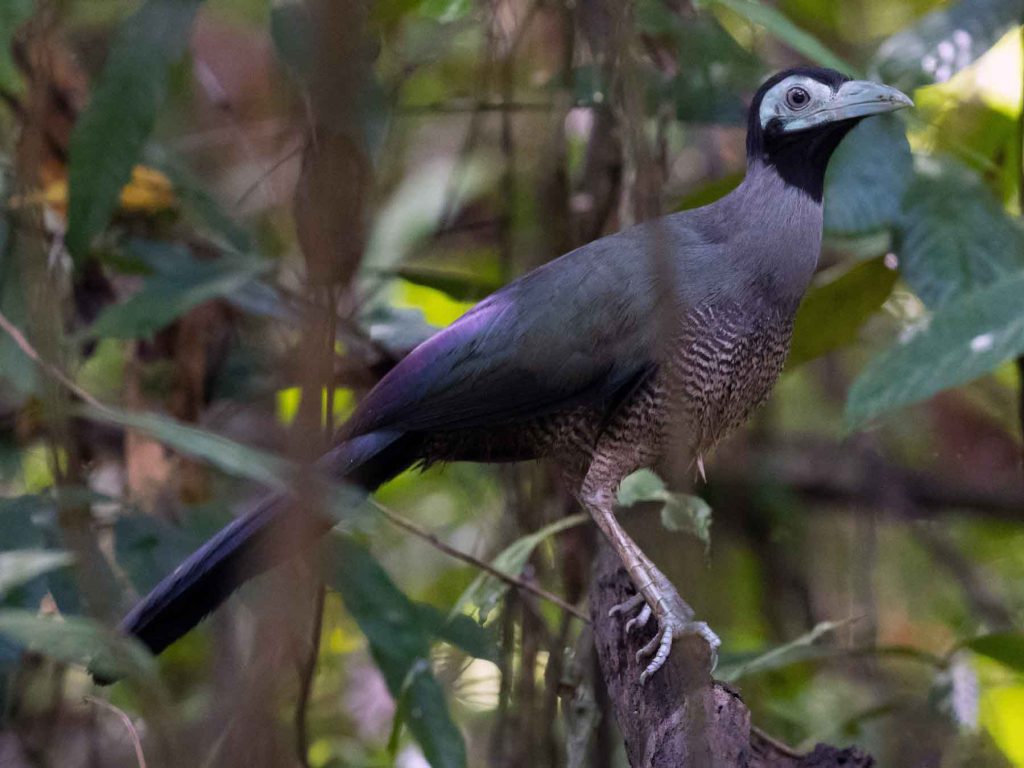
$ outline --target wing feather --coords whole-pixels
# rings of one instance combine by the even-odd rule
[[[611,402],[624,387],[658,363],[659,333],[665,329],[660,313],[679,296],[658,283],[672,278],[652,265],[650,251],[635,230],[591,243],[532,272],[484,300],[450,326],[424,342],[387,374],[362,402],[348,425],[349,436],[381,429],[416,431],[493,426],[586,403]]]

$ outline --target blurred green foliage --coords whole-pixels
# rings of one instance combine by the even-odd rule
[[[721,676],[739,682],[757,723],[800,748],[820,740],[860,743],[884,765],[1024,765],[1024,544],[1019,381],[1011,363],[1024,355],[1021,2],[1014,0],[715,0],[621,4],[384,0],[332,27],[320,0],[147,0],[143,3],[9,0],[0,4],[0,309],[0,688],[4,701],[0,762],[14,766],[81,737],[85,669],[130,676],[110,690],[109,701],[145,723],[145,747],[154,764],[217,764],[247,742],[270,764],[415,766],[600,764],[587,747],[601,722],[581,625],[564,612],[392,525],[346,488],[314,488],[343,529],[322,548],[319,574],[332,590],[317,622],[300,613],[256,623],[278,585],[278,608],[302,609],[302,579],[286,572],[260,581],[157,662],[109,632],[109,623],[221,523],[252,487],[292,488],[312,437],[295,433],[304,423],[336,425],[394,360],[508,280],[580,243],[630,223],[636,179],[652,173],[663,212],[706,203],[728,192],[743,175],[743,107],[764,74],[805,60],[869,75],[914,93],[914,113],[862,123],[837,152],[827,175],[823,267],[800,311],[790,364],[770,407],[708,463],[708,482],[691,495],[692,467],[634,476],[619,496],[633,534],[724,639]],[[402,474],[376,500],[499,571],[578,601],[586,574],[584,518],[565,515],[565,498],[538,468],[454,467]],[[315,124],[349,147],[336,182],[352,235],[326,252],[359,254],[337,285],[320,285],[296,234],[292,197]],[[329,384],[304,379],[314,310],[331,300]],[[300,719],[293,712],[309,657],[316,668]],[[302,722],[301,759],[291,749],[293,721]]]

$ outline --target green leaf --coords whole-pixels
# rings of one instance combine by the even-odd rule
[[[106,307],[88,331],[90,336],[127,339],[149,337],[198,305],[215,298],[230,295],[247,284],[268,268],[268,264],[249,258],[225,256],[208,260],[196,260],[188,248],[178,244],[136,241],[131,244],[131,253],[143,262],[151,273],[144,281],[142,289],[122,302]]]
[[[86,253],[94,237],[105,228],[117,206],[121,189],[128,181],[166,97],[170,66],[184,55],[193,19],[202,0],[149,0],[120,26],[88,106],[77,122],[70,144],[68,226],[65,241],[70,252],[78,259]]]
[[[396,729],[401,722],[405,722],[421,746],[429,764],[435,768],[456,768],[466,765],[465,745],[461,733],[450,716],[442,687],[431,672],[429,663],[421,658],[413,666],[399,695],[396,713]]]
[[[58,523],[58,495],[52,491],[0,499],[0,551],[28,550],[55,552],[64,546],[63,536]],[[18,585],[3,598],[4,606],[37,609],[41,599],[48,593],[53,597],[62,613],[75,613],[81,608],[76,579],[67,569],[49,569],[43,573]],[[84,489],[61,488],[64,504],[89,503],[94,499]]]
[[[63,567],[71,563],[73,559],[69,553],[55,550],[35,549],[27,549],[4,552],[0,552],[0,598],[12,589],[28,582],[35,578],[58,568]]]
[[[1024,633],[1016,632],[1006,632],[983,635],[964,642],[961,646],[993,659],[1018,672],[1024,673]]]
[[[418,607],[422,624],[432,636],[450,644],[471,656],[498,663],[498,650],[493,635],[488,629],[465,614],[447,615],[432,605],[420,603]]]
[[[922,400],[944,389],[964,384],[990,371],[1004,361],[1024,352],[1024,310],[1020,298],[1024,293],[1024,271],[993,285],[949,301],[916,327],[905,333],[906,337],[873,359],[852,385],[846,406],[846,423],[851,430],[886,412]]]
[[[885,266],[882,256],[855,266],[837,279],[811,289],[800,306],[795,322],[793,339],[786,367],[791,369],[855,341],[862,326],[884,303],[891,293],[897,278],[897,272]]]
[[[97,421],[143,432],[179,452],[205,461],[229,474],[250,479],[279,490],[287,490],[295,469],[285,459],[250,447],[203,429],[186,425],[171,418],[147,412],[132,412],[109,407],[99,408],[89,405],[82,405],[79,409],[82,416]]]
[[[927,305],[937,307],[958,296],[1024,269],[1024,230],[1006,214],[999,202],[974,172],[953,162],[928,159],[919,163],[918,172],[904,198],[904,213],[899,222],[899,246],[900,272],[910,286]]]
[[[699,496],[688,494],[674,493],[665,501],[660,514],[662,525],[668,530],[674,532],[682,532],[692,534],[704,544],[706,549],[710,546],[710,531],[712,520],[712,510],[709,504]]]
[[[882,81],[906,91],[935,82],[944,82],[981,56],[1008,31],[1021,21],[1024,5],[1020,0],[962,0],[925,15],[918,23],[886,39],[879,47],[871,66],[871,71]]]
[[[863,121],[842,142],[828,166],[825,187],[824,227],[826,232],[845,235],[866,233],[892,226],[899,218],[902,199],[913,174],[913,161],[902,122],[893,115],[882,115]]]
[[[700,0],[694,4],[697,8],[715,6],[727,9],[757,26],[762,27],[773,36],[795,51],[823,66],[830,67],[851,75],[855,73],[855,69],[809,33],[797,26],[778,10],[755,0]]]
[[[835,622],[827,621],[819,623],[807,633],[792,641],[743,662],[720,666],[716,675],[727,682],[733,682],[743,677],[778,669],[794,664],[819,658],[830,653],[830,649],[824,649],[817,645],[818,641],[838,629],[851,623],[853,619]]]
[[[429,661],[430,639],[421,608],[402,593],[367,549],[345,535],[331,535],[324,547],[329,583],[339,591],[347,609],[356,621],[368,641],[371,653],[399,707],[399,711],[422,748],[427,759],[434,768],[458,768],[466,764],[465,747],[460,733],[450,717],[441,688],[431,672]]]
[[[493,568],[507,575],[518,577],[523,570],[536,547],[546,539],[558,533],[586,522],[590,518],[584,514],[578,514],[561,519],[548,525],[535,532],[519,538],[500,553],[491,564]],[[506,582],[488,573],[480,573],[461,595],[452,611],[452,616],[464,612],[466,608],[474,607],[479,610],[481,617],[486,617],[502,598],[510,587]]]
[[[619,487],[617,494],[618,503],[624,507],[629,507],[644,501],[663,501],[668,492],[663,480],[654,471],[647,469],[641,469],[624,478]]]
[[[155,663],[152,656],[138,642],[119,635],[91,619],[76,617],[53,618],[40,616],[28,611],[6,609],[0,611],[0,634],[21,646],[59,661],[83,666],[99,677],[109,679],[130,677],[143,681],[152,681],[155,677]]]
[[[640,502],[653,501],[662,503],[661,514],[662,524],[670,531],[691,533],[704,544],[706,551],[710,546],[710,529],[712,521],[712,508],[701,498],[694,495],[669,491],[659,476],[649,469],[642,469],[626,477],[620,485],[618,492],[618,501],[621,506],[628,507]]]

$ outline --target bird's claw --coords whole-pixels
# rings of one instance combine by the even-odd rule
[[[706,622],[680,621],[670,615],[667,619],[659,619],[659,628],[652,640],[636,652],[636,659],[639,664],[650,657],[650,661],[640,676],[640,683],[643,684],[664,665],[670,654],[673,641],[680,639],[687,635],[695,635],[702,638],[708,644],[710,656],[710,671],[714,671],[717,665],[719,648],[722,642]]]
[[[653,614],[657,619],[658,628],[653,638],[636,653],[636,662],[641,663],[650,659],[640,676],[640,683],[644,683],[665,664],[670,654],[673,642],[687,635],[698,635],[708,644],[711,662],[711,672],[717,667],[718,650],[722,642],[706,622],[693,620],[693,612],[679,596],[671,585],[667,585],[667,590],[658,590],[665,596],[656,602],[654,607],[639,593],[612,608],[609,612],[610,616],[628,613],[641,606],[640,612],[626,623],[625,632],[629,633],[646,625]]]
[[[718,667],[718,650],[723,643],[706,622],[678,622],[671,618],[666,622],[658,621],[658,629],[653,638],[637,652],[637,663],[653,655],[650,662],[640,675],[640,685],[645,684],[655,672],[664,667],[672,650],[672,642],[688,635],[695,635],[707,643],[711,658],[711,673]]]

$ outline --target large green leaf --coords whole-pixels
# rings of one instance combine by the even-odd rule
[[[152,656],[138,642],[116,634],[109,629],[89,619],[77,617],[43,617],[28,611],[6,609],[0,611],[0,634],[23,647],[63,662],[85,666],[98,677],[112,680],[128,677],[151,682],[155,677],[155,664]]]
[[[693,4],[697,7],[716,6],[727,9],[757,26],[762,27],[772,35],[795,51],[821,65],[833,68],[851,75],[855,73],[855,69],[809,33],[796,25],[781,12],[775,8],[756,0],[700,0]]]
[[[914,25],[895,34],[881,44],[872,63],[871,70],[880,80],[906,91],[931,83],[945,81],[980,57],[1011,28],[1020,23],[1024,12],[1024,2],[1020,0],[963,0],[931,12]]]
[[[128,338],[148,337],[200,304],[215,298],[230,295],[250,282],[269,266],[251,258],[227,256],[206,260],[195,259],[187,247],[178,244],[136,241],[131,244],[131,251],[150,272],[139,291],[120,303],[109,306],[103,311],[89,330],[90,335],[97,337]]]
[[[94,237],[105,228],[117,206],[121,189],[128,181],[166,97],[170,65],[184,56],[192,21],[203,0],[149,0],[120,26],[88,106],[77,122],[70,146],[68,228],[65,240],[69,250],[77,259],[87,251]]]
[[[840,277],[810,290],[800,306],[795,322],[793,339],[786,367],[790,369],[855,341],[862,326],[883,304],[891,293],[897,278],[896,271],[885,266],[882,256],[855,266]]]
[[[434,768],[458,768],[466,764],[465,748],[461,734],[449,715],[442,689],[432,674],[429,663],[430,637],[422,609],[405,596],[367,549],[346,536],[334,535],[325,544],[329,583],[339,591],[347,608],[368,640],[370,650],[405,721],[422,748],[427,759]]]
[[[904,213],[899,220],[899,251],[901,275],[927,305],[937,307],[955,297],[1024,269],[1024,230],[1006,214],[999,202],[974,172],[952,161],[926,159],[918,163],[917,174],[904,199]]]
[[[569,528],[585,523],[590,518],[582,513],[561,519],[548,525],[535,532],[519,538],[500,553],[491,564],[493,568],[509,576],[518,577],[524,568],[536,547],[546,539]],[[453,616],[470,607],[476,607],[483,619],[487,616],[509,589],[508,583],[489,573],[480,573],[461,595],[452,611]]]
[[[897,221],[901,208],[901,201],[913,174],[912,158],[902,122],[892,114],[866,120],[855,128],[844,140],[829,164],[825,187],[824,229],[829,233],[847,235],[864,233],[889,227]]]
[[[922,400],[944,389],[964,384],[990,371],[1002,362],[1024,352],[1024,304],[1020,301],[1024,291],[1024,271],[948,302],[917,328],[909,331],[903,339],[873,359],[852,385],[846,407],[846,422],[853,429],[890,410]]]

